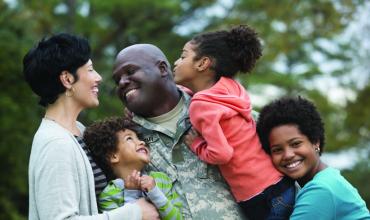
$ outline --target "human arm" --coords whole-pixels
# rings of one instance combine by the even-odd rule
[[[172,182],[168,176],[163,173],[157,172],[152,172],[149,176],[143,175],[141,178],[141,182],[142,190],[146,192],[145,194],[152,202],[157,208],[162,219],[166,220],[177,219],[175,220],[183,219],[182,217],[181,210],[182,204],[179,199],[177,194],[174,192],[172,192]],[[154,179],[155,177],[158,181],[158,184]]]
[[[99,198],[99,207],[101,211],[109,211],[114,210],[118,208],[130,205],[136,205],[140,207],[142,215],[142,219],[159,219],[159,215],[157,209],[150,203],[141,197],[141,190],[129,189],[124,189],[125,182],[121,179],[115,179],[108,184],[100,195]]]
[[[130,219],[141,219],[141,214],[140,207],[136,205],[132,205],[125,207],[103,214],[98,214],[95,199],[95,194],[91,193],[93,189],[89,191],[92,187],[93,183],[86,182],[87,176],[91,174],[91,179],[93,178],[92,173],[86,172],[83,158],[78,150],[80,146],[71,139],[63,138],[55,138],[44,141],[36,140],[40,146],[34,146],[40,151],[32,152],[37,155],[30,163],[30,177],[33,181],[30,183],[34,197],[32,204],[37,211],[37,219],[54,219],[58,220],[67,219]]]
[[[190,113],[190,119],[192,124],[196,131],[202,135],[195,138],[191,145],[188,145],[195,154],[202,160],[208,163],[213,164],[224,164],[228,162],[232,158],[234,150],[232,146],[230,146],[220,124],[220,122],[226,110],[223,106],[213,103],[198,100],[192,102],[189,109]],[[184,137],[187,139],[190,137]]]
[[[109,182],[108,184],[100,194],[98,200],[99,210],[102,211],[108,211],[113,210],[124,205],[125,204],[129,203],[134,202],[138,199],[139,199],[141,192],[140,190],[135,190],[125,189],[124,182],[123,180],[119,178]]]

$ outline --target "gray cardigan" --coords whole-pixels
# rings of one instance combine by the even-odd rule
[[[67,130],[55,122],[47,119],[43,119],[38,130],[34,136],[30,158],[29,167],[29,220],[36,220],[40,219],[51,220],[72,219],[121,220],[137,220],[141,219],[141,211],[139,206],[135,204],[130,204],[102,214],[98,214],[95,193],[93,172],[87,156],[72,134]],[[84,128],[82,124],[78,123],[80,129],[82,132]]]

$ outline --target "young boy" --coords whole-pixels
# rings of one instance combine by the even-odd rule
[[[84,133],[84,140],[98,164],[104,171],[110,181],[98,198],[99,211],[106,211],[114,209],[136,200],[142,197],[149,199],[157,208],[162,219],[183,219],[180,210],[182,205],[176,193],[172,191],[172,181],[167,175],[161,172],[152,172],[148,175],[140,175],[140,171],[150,162],[149,150],[144,142],[139,139],[137,135],[138,126],[125,118],[114,117],[93,123]]]

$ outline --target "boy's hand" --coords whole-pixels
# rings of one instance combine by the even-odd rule
[[[200,136],[198,132],[192,127],[189,131],[187,135],[185,135],[184,141],[186,145],[190,147],[193,142],[195,139],[196,138]]]
[[[145,192],[148,192],[152,190],[156,185],[156,183],[153,177],[145,175],[144,174],[141,178],[140,182],[141,184],[141,190]]]
[[[140,183],[140,172],[136,170],[133,171],[133,172],[124,179],[125,187],[127,189],[139,189],[141,188]]]

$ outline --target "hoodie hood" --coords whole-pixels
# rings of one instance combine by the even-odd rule
[[[252,105],[251,107],[250,99],[246,91],[242,85],[233,79],[224,77],[221,77],[219,81],[213,86],[209,89],[198,92],[193,96],[192,101],[203,101],[215,103],[225,106],[237,112],[243,116],[247,121],[252,120],[251,115]]]

